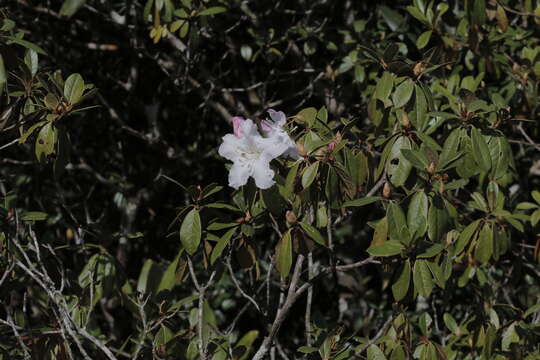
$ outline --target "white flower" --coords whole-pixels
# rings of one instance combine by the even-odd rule
[[[291,158],[297,160],[301,158],[298,151],[295,143],[290,137],[283,127],[286,123],[286,117],[284,113],[280,111],[276,111],[272,109],[267,110],[271,118],[262,121],[262,129],[265,134],[268,138],[274,138],[276,142],[280,142],[287,146],[287,149],[283,155]]]
[[[270,162],[284,153],[289,148],[279,137],[271,137],[265,138],[261,136],[257,130],[257,126],[250,119],[244,120],[241,118],[233,118],[234,134],[228,134],[223,137],[223,142],[218,151],[221,156],[234,162],[229,172],[229,185],[236,189],[246,184],[250,176],[253,177],[258,188],[264,189],[268,189],[275,183],[273,179],[274,175],[274,171],[270,168]]]

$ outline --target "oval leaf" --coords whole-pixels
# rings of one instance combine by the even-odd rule
[[[190,255],[193,255],[196,251],[200,243],[201,237],[201,223],[200,216],[198,210],[194,208],[187,214],[182,223],[180,230],[180,239],[183,246]]]
[[[291,234],[290,230],[284,234],[282,238],[278,243],[276,250],[276,265],[278,270],[283,277],[288,277],[292,264],[292,243]]]
[[[397,255],[401,253],[404,248],[405,248],[403,244],[398,241],[390,240],[380,245],[375,245],[368,247],[367,251],[370,255],[375,256],[384,257]]]
[[[392,99],[395,107],[399,108],[405,106],[411,98],[414,88],[414,82],[409,79],[404,80],[399,86],[397,86],[396,90],[393,95]]]

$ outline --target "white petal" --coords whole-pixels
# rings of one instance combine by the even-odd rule
[[[223,137],[223,142],[220,146],[218,150],[219,155],[229,160],[234,161],[240,156],[239,148],[241,145],[242,140],[234,135],[228,134]]]
[[[287,151],[283,154],[283,156],[288,157],[294,160],[297,160],[301,158],[300,154],[299,154],[298,150],[295,145],[293,147],[289,147]]]
[[[274,175],[274,171],[269,167],[269,162],[264,160],[265,159],[261,159],[253,163],[253,173],[252,175],[255,181],[256,186],[261,189],[267,189],[271,187],[275,182],[273,179]]]
[[[284,142],[283,138],[276,133],[274,133],[271,137],[258,139],[257,144],[262,151],[262,155],[268,162],[282,155],[288,149],[289,145]]]
[[[285,114],[281,111],[276,111],[272,109],[269,109],[268,112],[269,113],[272,120],[277,127],[282,127],[284,126],[286,122],[286,118]]]
[[[243,135],[243,136],[250,137],[261,137],[261,136],[258,132],[257,127],[251,119],[247,119],[240,123],[240,125]]]
[[[229,186],[230,186],[236,189],[246,184],[248,180],[249,176],[251,176],[253,171],[251,164],[241,161],[237,161],[231,166],[229,173]]]

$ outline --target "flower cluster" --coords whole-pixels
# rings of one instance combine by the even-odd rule
[[[250,176],[254,178],[257,188],[268,189],[276,182],[273,180],[275,173],[270,167],[270,161],[282,155],[296,160],[300,158],[295,144],[283,127],[286,122],[286,116],[282,111],[268,110],[270,118],[262,121],[261,126],[262,135],[258,130],[257,125],[250,119],[245,119],[241,117],[232,118],[233,134],[228,134],[223,137],[223,141],[218,151],[221,156],[233,162],[229,172],[229,185],[236,189],[246,184]]]

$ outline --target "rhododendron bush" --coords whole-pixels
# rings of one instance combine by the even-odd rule
[[[288,1],[278,2],[223,0],[60,0],[42,1],[10,0],[0,5],[0,213],[0,359],[257,359],[479,360],[540,359],[540,42],[540,3],[535,0]]]

